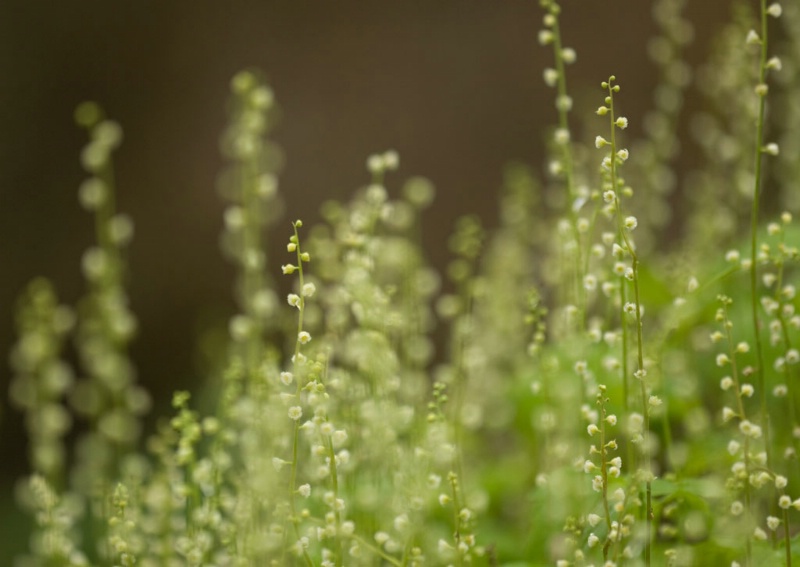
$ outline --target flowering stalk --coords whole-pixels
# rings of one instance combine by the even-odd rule
[[[222,247],[237,266],[237,289],[239,312],[232,320],[233,340],[232,356],[243,366],[246,379],[242,387],[249,388],[256,377],[264,357],[264,336],[274,313],[277,302],[266,274],[267,256],[263,237],[265,227],[272,222],[278,199],[277,190],[276,161],[272,155],[276,150],[267,137],[272,127],[276,105],[272,91],[254,72],[242,71],[234,76],[231,82],[230,119],[221,141],[223,152],[230,162],[220,180],[220,190],[229,202],[224,214],[224,230],[222,234]]]
[[[786,284],[786,263],[799,255],[796,247],[787,246],[785,240],[786,232],[784,226],[791,224],[792,216],[788,211],[781,214],[781,223],[771,222],[766,229],[770,236],[780,236],[774,257],[768,244],[762,245],[762,253],[767,261],[775,267],[777,273],[766,273],[761,277],[765,287],[774,289],[773,297],[765,296],[761,297],[761,303],[767,315],[772,318],[768,325],[770,332],[770,343],[774,346],[780,345],[784,354],[775,360],[775,369],[784,375],[784,383],[774,387],[773,394],[777,397],[786,397],[789,420],[794,431],[800,426],[796,413],[797,394],[793,368],[800,362],[800,354],[791,339],[789,327],[800,328],[800,316],[796,315],[792,301],[797,293],[794,284]],[[796,454],[798,450],[798,438],[792,434],[792,442]]]
[[[310,262],[310,253],[302,251],[299,239],[298,230],[302,225],[302,220],[297,220],[292,223],[294,233],[287,246],[287,251],[296,253],[297,265],[287,264],[282,266],[283,274],[290,275],[297,271],[302,295],[290,294],[288,298],[288,303],[298,309],[298,318],[297,335],[292,359],[296,383],[294,399],[299,404],[302,386],[298,371],[301,361],[301,346],[308,343],[311,339],[311,335],[303,329],[304,322],[306,287],[304,280],[303,262]],[[297,478],[300,419],[302,415],[302,408],[298,405],[294,405],[289,408],[288,413],[289,418],[293,420],[291,472],[289,486],[291,521],[298,544],[297,548],[300,552],[309,566],[314,565],[300,537],[299,526],[299,517],[297,513],[296,498],[297,490],[296,486]]]
[[[765,79],[769,69],[780,69],[780,62],[775,58],[768,60],[768,32],[767,17],[780,17],[782,9],[778,3],[767,6],[766,0],[760,0],[760,35],[752,30],[748,35],[747,42],[760,46],[759,55],[759,76],[755,92],[759,100],[756,133],[753,200],[751,216],[750,277],[751,312],[757,363],[756,368],[758,383],[761,418],[768,468],[772,468],[772,453],[770,439],[769,415],[767,410],[764,359],[758,312],[757,281],[758,241],[759,203],[763,187],[763,157],[765,153],[774,155],[778,153],[778,144],[764,145],[764,132],[766,120],[766,99],[769,89]]]
[[[565,66],[576,61],[575,49],[563,47],[559,22],[560,6],[556,0],[540,0],[541,5],[546,11],[543,21],[545,28],[539,31],[539,42],[543,45],[552,44],[553,48],[555,68],[547,68],[544,72],[544,80],[548,86],[556,88],[557,92],[555,105],[558,113],[558,125],[554,135],[554,141],[559,150],[559,158],[551,167],[552,173],[563,177],[566,186],[567,200],[567,213],[574,242],[574,268],[573,287],[574,299],[581,312],[581,317],[585,317],[586,305],[586,294],[583,286],[580,233],[577,213],[580,207],[575,182],[574,160],[570,143],[571,138],[568,119],[568,114],[572,107],[572,99],[567,93]]]
[[[588,459],[584,464],[584,471],[588,473],[599,471],[593,478],[592,486],[595,491],[601,492],[607,534],[602,548],[604,561],[608,559],[609,550],[612,544],[621,540],[621,533],[617,522],[612,522],[608,493],[609,477],[618,478],[621,472],[622,462],[620,457],[611,458],[609,454],[619,448],[615,439],[607,440],[608,433],[607,427],[617,425],[617,415],[608,414],[606,406],[609,400],[606,396],[606,386],[601,384],[598,388],[596,404],[600,407],[599,424],[591,423],[587,428],[588,435],[593,436],[599,433],[599,446],[592,445],[589,452],[593,455],[599,455],[599,465]],[[590,547],[594,547],[600,542],[600,538],[591,532],[587,542]],[[588,518],[589,524],[594,528],[601,520],[594,514],[590,514]]]
[[[637,225],[637,220],[634,216],[623,217],[619,192],[629,192],[624,186],[624,182],[618,175],[618,167],[628,159],[629,153],[625,148],[617,149],[616,128],[625,129],[629,121],[624,117],[615,117],[613,96],[620,91],[620,85],[614,85],[615,77],[612,75],[600,85],[608,92],[604,106],[599,107],[597,114],[601,116],[608,116],[610,125],[610,141],[598,136],[596,140],[596,147],[601,148],[610,145],[610,153],[603,161],[603,167],[608,173],[610,186],[604,188],[603,199],[612,205],[616,215],[618,235],[622,243],[620,252],[629,256],[631,260],[631,266],[625,269],[624,276],[633,283],[634,302],[623,304],[624,313],[635,316],[637,344],[637,369],[634,374],[640,383],[642,414],[643,419],[641,444],[644,461],[644,470],[646,490],[645,515],[646,527],[645,562],[649,567],[651,560],[652,502],[649,442],[650,400],[648,400],[647,387],[645,382],[646,372],[644,365],[642,319],[638,271],[639,267],[639,259],[629,234]],[[623,319],[623,330],[626,325]]]
[[[762,428],[754,424],[747,419],[743,400],[745,396],[753,396],[753,387],[749,384],[740,384],[736,354],[746,352],[750,349],[744,342],[734,346],[732,331],[733,324],[728,317],[728,309],[733,300],[725,296],[719,296],[719,300],[722,305],[717,311],[716,320],[723,326],[724,334],[718,331],[711,335],[712,342],[717,342],[724,337],[728,346],[728,353],[721,353],[717,355],[716,360],[717,366],[722,367],[731,364],[731,375],[723,378],[720,384],[722,390],[733,389],[736,401],[736,410],[727,407],[723,408],[723,422],[735,418],[739,418],[739,429],[743,436],[743,444],[741,448],[743,456],[743,461],[734,465],[733,470],[735,477],[734,481],[742,484],[745,499],[744,508],[748,521],[752,520],[752,493],[749,478],[752,467],[750,448],[750,438],[760,437]],[[752,544],[748,529],[748,536],[746,540],[746,565],[751,565]],[[728,447],[729,452],[735,455],[739,450],[739,443],[733,440]],[[734,515],[741,514],[740,508],[735,502],[731,509]]]

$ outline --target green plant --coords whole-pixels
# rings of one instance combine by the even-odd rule
[[[284,260],[267,258],[267,228],[278,223],[280,151],[269,139],[277,106],[272,92],[255,72],[239,72],[231,82],[230,121],[221,143],[229,163],[220,185],[226,201],[222,249],[235,265],[237,312],[229,320],[226,351],[209,388],[220,395],[208,416],[194,408],[190,392],[174,393],[173,413],[141,448],[139,418],[150,406],[146,393],[136,383],[128,349],[137,325],[126,304],[124,247],[133,236],[132,222],[116,211],[111,154],[121,143],[121,128],[88,102],[75,115],[91,136],[81,158],[89,177],[79,190],[81,204],[95,215],[96,243],[82,259],[88,292],[75,310],[59,304],[52,283],[37,278],[19,299],[11,392],[28,425],[32,471],[19,496],[35,520],[30,552],[20,565],[306,565],[310,566],[369,565],[792,565],[798,544],[800,467],[797,377],[800,325],[795,287],[800,236],[788,210],[763,227],[760,200],[768,189],[787,206],[797,171],[782,160],[783,135],[790,150],[799,115],[786,110],[786,123],[770,122],[767,103],[800,95],[798,75],[777,81],[772,75],[798,61],[799,7],[760,3],[754,17],[744,3],[722,37],[711,74],[727,98],[692,123],[708,129],[700,184],[688,197],[685,238],[659,244],[669,193],[680,175],[676,151],[682,98],[692,72],[680,57],[692,34],[680,0],[655,2],[659,32],[650,49],[664,76],[643,140],[635,141],[619,108],[625,96],[613,75],[601,83],[603,101],[586,123],[609,122],[592,144],[604,153],[597,168],[591,143],[577,136],[566,70],[577,54],[564,44],[559,1],[542,0],[543,26],[538,40],[554,50],[554,68],[544,70],[544,82],[557,90],[548,171],[542,179],[524,164],[507,168],[498,228],[487,231],[473,215],[458,220],[449,243],[454,260],[442,270],[428,264],[420,219],[435,194],[432,184],[420,176],[396,183],[400,157],[393,150],[368,156],[365,183],[350,202],[322,204],[323,223],[312,228],[292,221]],[[771,54],[770,29],[785,24],[784,61]],[[85,422],[74,448],[67,441],[73,418]],[[74,338],[79,371],[67,364],[68,337]],[[750,211],[749,239],[734,238]],[[278,264],[290,291],[279,299]],[[446,346],[436,353],[436,332]],[[753,167],[738,158],[754,155]]]

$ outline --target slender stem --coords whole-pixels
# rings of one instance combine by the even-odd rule
[[[792,555],[791,546],[790,531],[788,511],[787,509],[784,509],[782,514],[783,516],[784,538],[785,544],[785,551],[786,563],[787,567],[792,567]]]
[[[759,97],[759,103],[756,133],[753,201],[751,219],[750,291],[751,301],[751,312],[755,343],[756,357],[757,361],[756,368],[762,426],[765,442],[765,448],[767,459],[767,467],[772,470],[772,455],[770,437],[769,416],[767,410],[764,359],[760,325],[758,314],[758,293],[757,284],[758,272],[757,265],[759,206],[763,185],[762,176],[764,131],[766,110],[766,90],[758,89]],[[761,25],[759,77],[759,87],[765,85],[767,65],[767,23],[766,0],[761,0]]]
[[[300,334],[303,330],[305,297],[302,292],[304,284],[303,261],[303,255],[300,244],[298,229],[303,224],[298,221],[292,223],[294,232],[294,242],[296,246],[297,268],[301,293],[298,306],[299,311],[298,318],[298,325],[293,360],[293,368],[295,372],[296,390],[295,395],[299,401],[301,390],[301,380],[298,372],[300,349],[301,344],[299,338]],[[299,419],[294,419],[293,424],[292,458],[289,490],[290,498],[291,521],[296,537],[300,539],[299,526],[299,520],[296,509],[296,491],[299,437]],[[312,567],[313,563],[306,550],[302,549],[303,556],[307,565]]]
[[[566,186],[567,200],[566,208],[575,245],[574,252],[574,267],[573,288],[574,300],[579,310],[580,323],[582,327],[586,314],[586,298],[582,285],[582,257],[580,232],[578,228],[578,216],[575,207],[576,197],[574,163],[570,141],[567,139],[557,143],[561,150],[560,158]],[[570,108],[563,102],[569,100],[567,87],[564,56],[559,21],[560,8],[557,3],[553,1],[548,12],[553,18],[553,23],[550,29],[553,39],[554,61],[557,79],[556,84],[557,95],[558,127],[562,132],[569,132],[568,112]]]
[[[642,315],[639,281],[639,260],[632,243],[623,224],[620,196],[616,193],[620,190],[617,174],[617,148],[615,131],[617,127],[614,109],[613,93],[618,92],[619,87],[613,84],[613,75],[604,86],[608,89],[607,106],[610,123],[610,143],[611,149],[609,162],[611,187],[615,193],[614,198],[619,235],[625,246],[626,252],[631,256],[632,280],[633,280],[637,346],[637,376],[640,382],[640,386],[643,420],[642,456],[644,461],[645,479],[645,520],[646,524],[645,541],[645,565],[651,566],[652,510],[651,463],[649,451],[649,436],[650,420],[644,364],[643,346]],[[626,324],[623,318],[623,329]]]
[[[736,355],[731,328],[732,324],[728,315],[728,306],[731,300],[725,297],[721,297],[723,318],[722,324],[726,334],[726,339],[729,349],[729,355],[731,366],[731,374],[737,406],[738,416],[740,422],[746,420],[746,416],[741,386],[739,379],[738,365],[736,359]],[[746,474],[749,476],[752,466],[750,459],[750,438],[746,434],[743,439],[743,457]],[[752,502],[751,486],[749,482],[744,482],[745,509],[749,520],[753,517],[751,506]],[[749,535],[746,540],[746,565],[751,565],[752,561],[752,556],[751,539]]]

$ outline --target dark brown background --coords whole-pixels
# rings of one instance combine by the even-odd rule
[[[477,211],[491,226],[503,164],[514,160],[543,165],[543,127],[554,122],[553,92],[542,83],[540,70],[552,60],[551,52],[536,43],[542,13],[534,0],[323,2],[145,0],[121,2],[3,0],[0,4],[0,322],[0,352],[6,353],[13,339],[12,301],[32,276],[43,275],[56,280],[62,299],[72,303],[82,291],[78,260],[92,237],[90,217],[77,204],[76,190],[83,177],[77,158],[85,137],[72,123],[73,108],[84,99],[98,100],[124,128],[125,140],[116,157],[120,209],[135,218],[136,236],[130,252],[132,304],[142,327],[134,348],[141,381],[156,392],[162,409],[169,390],[198,383],[192,354],[197,326],[209,308],[230,312],[230,267],[217,252],[222,204],[215,191],[215,178],[223,163],[217,152],[230,76],[243,67],[255,66],[266,72],[284,115],[275,137],[289,158],[280,183],[289,213],[274,240],[282,247],[292,217],[314,222],[319,204],[328,197],[345,198],[367,179],[364,164],[367,154],[394,147],[401,156],[401,174],[390,177],[390,192],[404,177],[420,174],[432,178],[439,192],[425,220],[430,259],[440,264],[448,257],[444,242],[456,216]],[[577,49],[579,62],[569,69],[572,93],[592,92],[601,103],[599,82],[614,72],[623,85],[625,110],[634,132],[649,103],[655,78],[645,52],[646,39],[653,31],[648,0],[564,0],[564,43]],[[3,401],[1,433],[0,525],[8,526],[11,479],[25,471],[24,434],[15,411],[7,407],[8,369],[0,369],[0,395]],[[691,1],[688,12],[699,33],[689,57],[702,59],[709,37],[727,18],[730,0]],[[0,529],[0,558],[7,558],[26,545],[14,529]]]

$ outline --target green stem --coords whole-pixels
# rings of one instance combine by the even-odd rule
[[[761,418],[767,459],[767,467],[772,471],[772,455],[770,437],[769,415],[767,411],[764,357],[758,313],[757,266],[759,206],[762,190],[762,181],[763,148],[766,107],[766,92],[759,90],[759,103],[756,133],[753,201],[751,220],[751,249],[750,280],[751,312],[755,343],[756,356],[757,362],[756,367]],[[767,23],[766,0],[761,0],[761,44],[759,74],[759,86],[766,84],[767,46]]]
[[[623,225],[621,202],[618,192],[620,188],[617,176],[617,151],[615,130],[616,124],[613,95],[620,90],[618,86],[613,85],[614,77],[612,76],[605,85],[609,93],[607,99],[611,133],[610,178],[611,186],[615,194],[615,199],[618,232],[632,261],[637,345],[637,373],[640,385],[643,420],[642,456],[644,460],[645,479],[645,520],[646,524],[645,537],[645,565],[651,566],[652,510],[651,461],[649,451],[649,439],[650,419],[645,376],[643,348],[643,327],[641,315],[641,303],[639,283],[639,260],[632,243],[627,234]],[[626,323],[623,318],[623,330]]]
[[[561,158],[566,185],[567,199],[567,212],[575,242],[573,290],[576,306],[579,310],[580,323],[582,329],[586,314],[586,300],[582,285],[581,237],[578,227],[578,216],[574,206],[576,199],[574,168],[574,162],[569,139],[561,143],[557,142],[561,150]],[[556,85],[557,93],[558,129],[569,133],[568,113],[569,109],[559,102],[568,99],[564,57],[559,21],[560,8],[554,1],[549,11],[555,20],[551,28],[553,38],[554,62],[557,74],[557,81]]]
[[[299,336],[303,329],[305,298],[302,292],[304,284],[303,264],[302,253],[297,229],[303,224],[296,220],[293,224],[294,236],[293,241],[296,245],[297,267],[300,289],[298,324],[293,360],[293,368],[295,372],[296,390],[295,396],[299,403],[301,389],[301,381],[297,371],[301,344]],[[290,498],[291,521],[296,536],[299,541],[299,520],[296,509],[296,488],[299,436],[299,418],[293,424],[292,458],[289,490]],[[313,562],[305,549],[303,549],[303,556],[308,566],[313,567]]]

